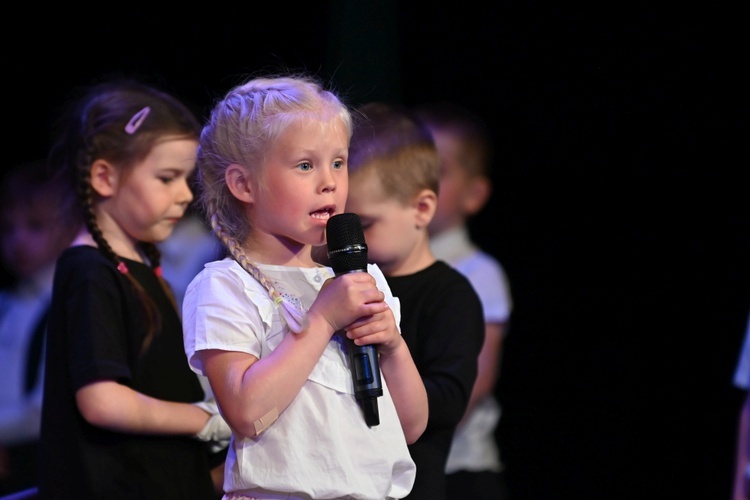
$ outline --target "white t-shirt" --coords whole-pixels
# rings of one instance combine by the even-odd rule
[[[482,251],[471,242],[466,227],[458,227],[435,236],[430,241],[431,248],[436,258],[447,262],[470,280],[482,303],[486,323],[503,322],[508,321],[512,308],[512,303],[510,289],[504,269],[494,257]],[[446,465],[446,474],[461,471],[501,471],[503,467],[498,446],[494,434],[501,417],[501,407],[494,395],[490,394],[476,404],[461,426],[456,428]]]
[[[353,395],[353,384],[345,353],[334,337],[328,345],[313,371],[295,399],[263,433],[253,438],[232,438],[225,465],[224,491],[282,499],[274,495],[289,494],[294,498],[346,498],[367,499],[402,498],[412,489],[416,472],[386,382],[382,377],[383,396],[378,398],[380,424],[369,428]],[[208,264],[187,287],[183,308],[185,347],[189,362],[194,371],[203,375],[202,367],[194,352],[205,349],[216,349],[245,352],[262,359],[275,349],[286,335],[291,335],[277,307],[264,287],[231,258]],[[262,272],[285,298],[295,300],[307,311],[325,280],[333,276],[332,270],[326,267],[310,268],[258,265]],[[400,319],[399,301],[393,296],[378,266],[368,265],[368,272],[375,277],[399,323]]]
[[[0,294],[0,380],[0,445],[11,445],[38,440],[40,432],[41,412],[43,392],[44,351],[42,347],[36,384],[30,393],[24,393],[25,378],[31,343],[38,323],[48,307],[51,299],[54,263],[37,272],[32,278],[12,289],[3,290]]]

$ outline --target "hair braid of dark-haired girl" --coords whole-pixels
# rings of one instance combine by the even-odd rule
[[[85,168],[79,169],[79,186],[78,193],[80,202],[84,210],[84,221],[88,230],[101,251],[111,260],[117,265],[119,271],[124,274],[127,274],[127,268],[120,258],[114,252],[109,244],[104,237],[96,221],[96,215],[94,210],[93,191],[91,184],[90,171]]]
[[[78,175],[77,192],[80,204],[84,211],[84,222],[100,251],[115,264],[119,272],[124,275],[133,286],[140,299],[144,312],[147,325],[147,333],[141,345],[140,351],[141,355],[148,349],[156,332],[161,326],[161,317],[156,306],[138,281],[129,272],[125,263],[113,250],[106,240],[97,223],[93,200],[94,196],[91,184],[91,175],[88,167],[90,155],[85,153],[82,165],[78,165]]]
[[[168,282],[164,279],[161,264],[161,253],[157,245],[149,242],[141,242],[140,245],[161,285],[162,289],[170,300],[175,309],[179,311],[179,307],[176,300],[174,293]]]

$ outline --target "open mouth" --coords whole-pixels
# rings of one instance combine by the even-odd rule
[[[311,217],[319,219],[327,219],[334,215],[335,211],[333,207],[326,207],[321,209],[320,209],[310,213]]]

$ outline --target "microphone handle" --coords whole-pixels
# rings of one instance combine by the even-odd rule
[[[383,394],[379,366],[377,348],[373,345],[358,346],[350,339],[344,336],[346,343],[346,349],[351,369],[355,398],[359,402],[364,414],[365,421],[369,427],[379,425],[379,414],[377,398]]]
[[[336,277],[350,272],[367,272],[367,247],[359,216],[354,213],[341,213],[331,217],[326,226],[326,236],[329,261]],[[358,346],[341,332],[343,346],[346,351],[352,378],[355,399],[362,410],[366,424],[370,427],[379,425],[379,416],[377,398],[383,394],[377,349],[375,345]]]

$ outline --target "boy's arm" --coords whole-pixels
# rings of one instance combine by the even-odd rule
[[[502,345],[504,338],[507,323],[485,323],[485,339],[478,360],[478,371],[477,378],[471,393],[466,412],[461,423],[466,419],[478,402],[488,395],[493,393],[499,374],[499,367],[502,354]]]
[[[478,370],[478,358],[482,348],[485,324],[480,301],[467,279],[454,279],[453,281],[439,288],[439,292],[433,294],[428,303],[420,304],[424,310],[420,315],[423,324],[419,328],[428,335],[427,340],[419,344],[420,373],[423,379],[428,395],[430,409],[430,428],[455,428],[464,416],[471,393],[476,382]]]

